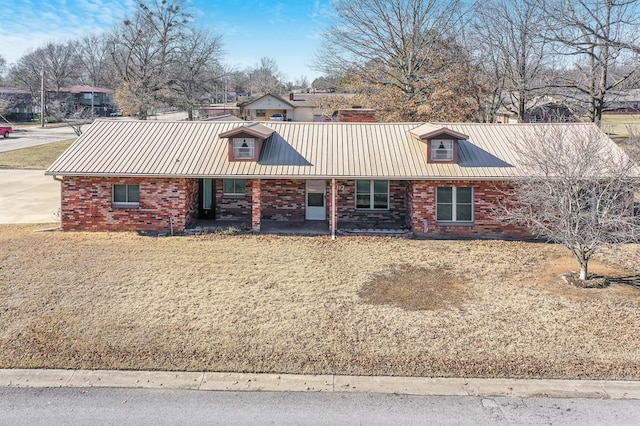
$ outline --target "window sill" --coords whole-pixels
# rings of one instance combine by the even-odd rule
[[[437,221],[436,224],[437,226],[446,227],[472,227],[474,226],[474,222],[470,221]]]
[[[246,196],[246,194],[223,194],[223,198],[233,198],[237,199],[240,198],[245,198]]]
[[[139,203],[112,203],[112,208],[117,209],[139,209],[140,207]]]
[[[388,208],[372,208],[374,209],[368,208],[356,208],[356,211],[359,212],[387,212],[391,210]]]

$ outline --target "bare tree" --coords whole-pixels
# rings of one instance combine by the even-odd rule
[[[266,57],[262,57],[257,65],[248,71],[251,89],[251,96],[257,96],[269,93],[280,94],[284,86],[282,82],[283,78],[282,72],[279,69],[276,62],[273,58]]]
[[[640,189],[638,169],[625,153],[594,125],[552,126],[534,126],[529,132],[523,131],[522,138],[514,142],[523,174],[528,177],[517,180],[504,199],[510,201],[501,204],[498,216],[507,223],[514,223],[528,227],[533,235],[561,244],[568,248],[580,265],[579,280],[585,280],[588,276],[588,262],[602,245],[624,243],[636,240],[640,235],[640,219],[633,215],[634,195]]]
[[[145,3],[141,3],[132,19],[127,19],[115,30],[110,39],[110,53],[122,83],[115,95],[121,109],[137,113],[140,119],[146,119],[151,109],[162,101],[163,91],[169,87],[169,69],[178,59],[178,53],[184,30],[191,17],[183,8],[183,2],[179,0],[149,0]]]
[[[114,69],[112,60],[109,54],[108,43],[108,36],[105,34],[90,34],[76,41],[74,44],[79,65],[81,70],[80,81],[85,84],[98,87],[114,88],[116,84],[114,77]]]
[[[1,55],[0,56],[0,84],[3,84],[5,76],[6,69],[7,63],[5,58]]]
[[[294,88],[300,90],[304,92],[308,91],[310,84],[308,79],[306,75],[303,75],[297,78],[296,77],[294,84]]]
[[[385,103],[383,97],[391,102],[380,113],[381,119],[411,121],[432,117],[427,114],[436,112],[438,117],[448,117],[460,120],[469,119],[470,110],[458,111],[445,102],[461,100],[458,105],[470,104],[469,94],[464,91],[476,83],[466,78],[471,75],[468,55],[460,47],[456,35],[461,23],[460,17],[463,10],[463,3],[457,0],[447,2],[435,0],[334,0],[332,4],[336,15],[335,22],[324,35],[324,45],[315,60],[315,68],[329,75],[338,74],[345,76],[344,81],[352,84],[348,90],[361,94],[367,106],[377,108]],[[457,92],[458,97],[452,95],[459,89],[465,89]]]
[[[564,89],[577,100],[586,103],[590,121],[600,124],[607,94],[630,78],[638,66],[640,50],[640,4],[635,0],[548,0],[543,3],[548,27],[547,37],[554,45],[558,53],[567,57],[569,63],[565,72],[557,76],[556,88]],[[614,68],[620,72],[611,73]]]
[[[19,84],[17,85],[27,88],[35,98],[40,90],[42,74],[44,70],[45,81],[45,85],[50,91],[60,92],[61,88],[71,84],[77,79],[79,74],[77,70],[78,65],[74,47],[72,42],[64,43],[55,43],[49,42],[44,46],[30,52],[20,58],[10,71],[12,78]]]
[[[546,50],[546,41],[544,37],[542,10],[537,2],[530,0],[490,0],[476,3],[472,28],[469,34],[479,54],[479,63],[488,79],[492,89],[488,93],[490,98],[486,104],[490,105],[488,115],[494,115],[498,108],[503,105],[512,110],[520,120],[524,117],[528,103],[544,87],[539,78],[543,66],[549,59]]]
[[[177,60],[170,68],[170,81],[175,103],[187,111],[189,120],[193,120],[193,113],[194,107],[200,104],[203,97],[212,91],[213,87],[224,74],[222,67],[219,62],[219,56],[222,50],[222,38],[218,35],[214,35],[203,29],[191,29],[186,31],[184,36],[178,48]]]

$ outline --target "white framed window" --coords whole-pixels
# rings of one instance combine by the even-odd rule
[[[471,222],[474,220],[473,213],[474,208],[473,197],[473,188],[469,187],[438,187],[436,195],[436,220],[439,222]]]
[[[128,184],[114,184],[112,194],[112,202],[115,207],[139,207],[139,184],[132,185]]]
[[[233,138],[233,150],[234,158],[244,158],[253,159],[255,150],[255,139],[251,138]]]
[[[234,195],[238,196],[240,195],[244,196],[246,192],[246,183],[245,179],[223,179],[223,195]]]
[[[356,180],[356,209],[389,209],[389,181],[385,180]]]
[[[450,139],[435,139],[431,141],[431,159],[435,161],[450,161],[454,159],[453,145],[454,141]]]

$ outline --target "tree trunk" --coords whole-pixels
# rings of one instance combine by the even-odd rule
[[[583,260],[581,261],[580,262],[580,270],[579,279],[583,281],[587,279],[588,273],[588,261],[584,260]]]

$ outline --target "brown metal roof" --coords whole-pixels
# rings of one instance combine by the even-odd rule
[[[428,163],[423,142],[410,133],[424,123],[318,123],[270,122],[259,125],[273,132],[264,143],[258,162],[229,162],[228,141],[220,135],[231,134],[246,123],[232,122],[169,122],[97,120],[45,172],[49,175],[151,176],[166,177],[258,177],[265,178],[288,177],[416,179],[497,179],[523,175],[513,145],[539,126],[554,126],[549,124],[437,124],[459,134],[468,135],[468,140],[459,142],[458,164]],[[592,129],[592,125],[578,124],[556,124],[556,126],[582,126],[577,129]]]

